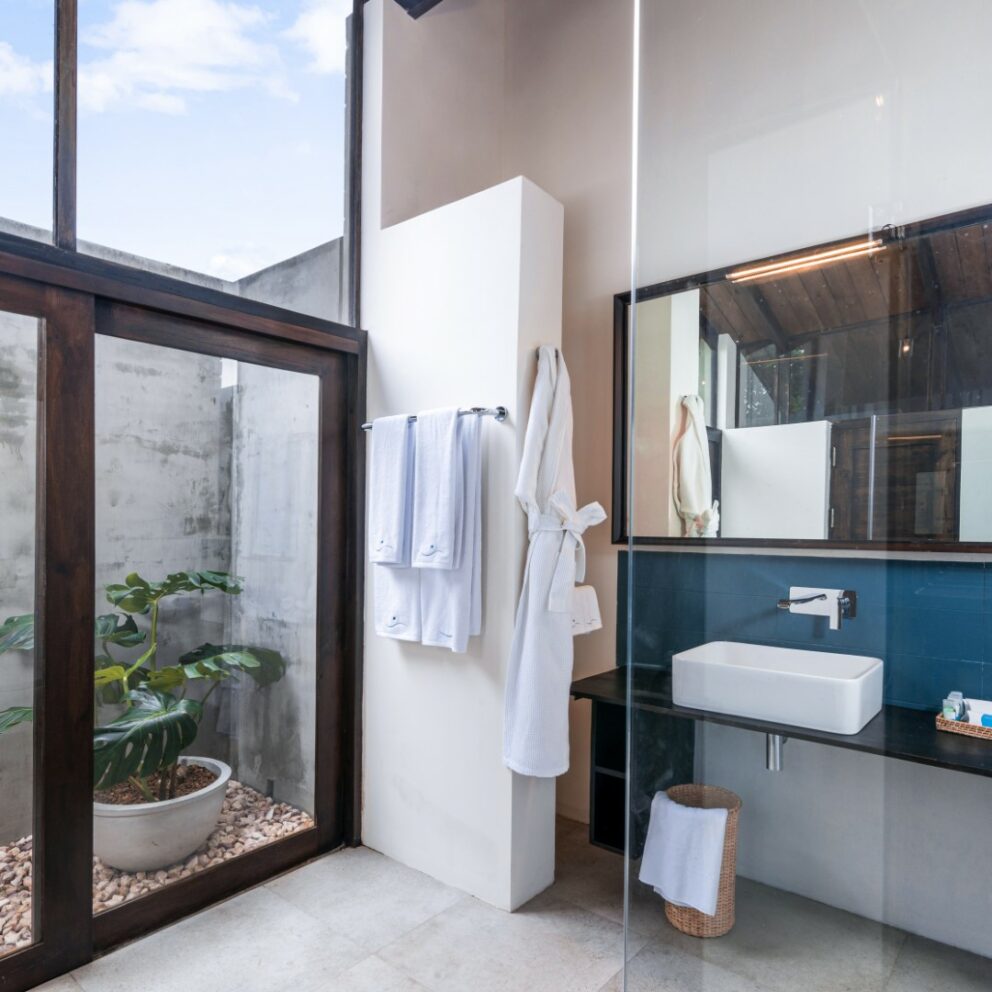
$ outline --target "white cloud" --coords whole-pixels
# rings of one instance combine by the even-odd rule
[[[307,68],[311,71],[323,74],[340,73],[345,72],[346,46],[346,19],[352,8],[351,0],[306,0],[304,7],[292,26],[284,32],[285,37],[299,44],[309,54],[311,61]]]
[[[83,47],[105,51],[106,56],[81,60],[79,72],[80,105],[87,110],[101,111],[122,103],[164,113],[184,114],[189,95],[256,88],[282,98],[295,98],[286,79],[278,48],[265,38],[270,16],[254,5],[228,0],[123,0],[115,5],[110,21],[82,32]]]
[[[257,253],[250,249],[241,250],[236,249],[211,255],[206,269],[207,273],[221,279],[235,281],[260,270],[271,264],[271,260],[267,260]]]
[[[9,43],[0,41],[0,97],[14,96],[21,97],[29,97],[53,91],[53,63],[49,61],[35,61],[16,52]]]

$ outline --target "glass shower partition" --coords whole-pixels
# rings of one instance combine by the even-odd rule
[[[615,438],[623,477],[615,498],[627,524],[619,536],[620,644],[626,689],[626,989],[714,992],[977,990],[992,976],[992,863],[986,826],[992,810],[992,714],[992,514],[987,495],[992,476],[992,199],[988,136],[977,123],[992,111],[992,74],[982,46],[992,32],[988,5],[754,3],[638,0],[634,246],[632,292],[618,299],[618,391],[626,409]]]

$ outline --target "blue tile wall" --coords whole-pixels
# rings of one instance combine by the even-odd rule
[[[628,552],[620,553],[618,583],[618,662],[670,667],[673,653],[708,641],[723,639],[874,655],[885,661],[885,702],[935,711],[946,693],[956,688],[971,697],[992,699],[992,562],[945,562],[637,551],[633,556],[632,635],[629,656],[627,649]],[[776,609],[776,601],[794,586],[854,589],[858,595],[858,617],[830,632],[826,618],[800,616]]]

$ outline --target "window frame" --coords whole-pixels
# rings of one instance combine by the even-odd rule
[[[78,134],[78,0],[55,0],[54,59],[54,131],[52,173],[52,244],[64,254],[61,264],[86,270],[85,257],[77,249],[77,213],[78,191],[77,160]],[[344,323],[322,319],[321,326],[360,326],[362,135],[364,18],[365,0],[353,0],[349,23],[346,76],[345,153],[344,269],[341,283],[345,294]],[[117,266],[141,273],[143,284],[157,285],[176,295],[199,297],[200,288],[166,276],[160,276],[124,265]],[[227,304],[232,310],[258,314],[268,306],[231,295]],[[8,251],[27,250],[32,241],[14,236],[4,236],[3,241]],[[303,316],[287,310],[299,319]]]
[[[0,960],[0,988],[21,992],[82,965],[96,953],[178,919],[336,846],[361,844],[361,728],[365,445],[364,436],[367,334],[360,329],[363,0],[353,0],[349,38],[345,148],[345,322],[319,318],[77,251],[76,104],[78,0],[56,0],[52,244],[0,231],[0,308],[41,319],[39,362],[39,471],[36,503],[39,645],[35,660],[35,704],[40,717],[34,737],[35,943]],[[318,625],[318,717],[316,826],[95,917],[91,909],[92,793],[94,518],[94,351],[96,334],[116,334],[194,351],[230,355],[280,367],[296,364],[321,378],[319,516],[318,598],[327,606]]]

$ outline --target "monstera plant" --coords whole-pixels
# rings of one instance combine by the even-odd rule
[[[195,742],[207,697],[226,679],[248,677],[261,687],[281,679],[286,669],[281,653],[268,648],[238,644],[202,644],[166,664],[160,656],[159,630],[161,605],[169,597],[195,592],[240,595],[242,580],[220,571],[191,571],[170,574],[161,582],[148,581],[133,572],[122,583],[105,586],[106,598],[116,611],[95,618],[96,651],[94,685],[100,703],[118,705],[120,715],[94,728],[94,788],[103,790],[128,781],[149,802],[174,799],[180,755]],[[34,616],[9,617],[0,627],[0,653],[34,649]],[[0,712],[0,734],[33,717],[30,707],[13,707]],[[148,631],[139,628],[135,616],[148,617]],[[144,648],[132,661],[123,656],[139,648]]]

